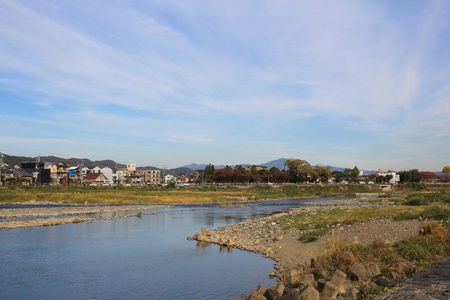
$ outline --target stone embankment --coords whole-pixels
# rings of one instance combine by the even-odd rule
[[[90,222],[94,220],[108,220],[120,218],[125,218],[135,216],[130,213],[134,212],[157,209],[163,206],[159,205],[142,205],[92,206],[86,206],[77,205],[73,206],[52,206],[34,207],[12,208],[0,208],[0,219],[5,220],[0,222],[0,229],[6,230],[25,227],[48,226],[84,222]]]

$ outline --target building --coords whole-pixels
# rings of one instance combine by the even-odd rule
[[[109,185],[109,180],[104,174],[100,173],[88,173],[84,179],[84,181],[85,185],[96,186],[100,186]]]
[[[395,184],[399,182],[400,182],[400,175],[395,172],[391,171],[385,172],[380,169],[379,171],[378,169],[377,177],[381,177],[392,176],[392,177],[388,183]]]
[[[137,170],[136,172],[141,178],[141,182],[142,184],[151,185],[157,185],[161,184],[161,181],[160,170]]]
[[[136,164],[132,163],[127,163],[127,170],[130,172],[135,172],[136,170]]]
[[[269,169],[265,166],[258,166],[252,165],[254,166],[247,166],[244,168],[245,172],[251,172],[253,168],[255,170],[257,171],[255,172],[258,172],[262,170],[268,171],[267,170]]]

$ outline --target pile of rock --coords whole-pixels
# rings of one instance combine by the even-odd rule
[[[371,289],[381,286],[387,286],[391,283],[384,277],[380,277],[381,273],[376,263],[365,266],[355,262],[346,273],[339,270],[336,271],[330,280],[320,279],[315,281],[313,273],[304,273],[303,269],[293,269],[287,274],[286,281],[287,286],[280,282],[270,288],[261,285],[246,299],[251,300],[264,300],[301,299],[305,300],[332,299],[336,299],[340,296],[350,299],[356,299]]]

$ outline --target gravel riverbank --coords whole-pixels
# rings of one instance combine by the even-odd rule
[[[276,261],[274,267],[279,271],[275,274],[279,276],[291,269],[303,265],[309,265],[311,261],[321,250],[323,243],[335,237],[341,240],[364,242],[369,243],[378,238],[386,242],[395,242],[403,240],[419,232],[421,224],[419,220],[412,220],[395,222],[390,219],[378,218],[350,225],[340,225],[330,228],[330,232],[313,242],[306,243],[298,240],[302,231],[295,228],[284,230],[281,223],[271,221],[275,218],[289,214],[296,214],[304,212],[313,213],[319,210],[327,210],[339,208],[356,208],[369,205],[356,199],[352,200],[314,202],[308,203],[309,207],[294,208],[285,213],[281,213],[266,217],[253,219],[233,225],[218,228],[211,232],[198,233],[189,239],[196,239],[200,241],[221,244],[244,250],[262,254]]]
[[[0,208],[0,219],[4,219],[0,224],[0,229],[6,230],[25,227],[45,226],[58,225],[72,223],[76,223],[88,221],[110,219],[124,218],[134,216],[140,211],[157,209],[164,205],[131,205],[101,206],[54,206],[32,207],[26,207],[25,204],[23,208]]]

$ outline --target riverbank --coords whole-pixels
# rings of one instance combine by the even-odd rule
[[[413,275],[424,267],[447,257],[450,252],[449,245],[449,231],[438,223],[429,223],[419,216],[441,217],[444,213],[448,219],[449,208],[446,204],[422,207],[400,206],[389,207],[390,202],[378,203],[368,200],[364,203],[357,199],[344,201],[308,203],[311,207],[294,208],[288,212],[262,218],[253,219],[234,225],[218,228],[211,232],[204,228],[194,236],[187,239],[195,239],[203,243],[214,243],[227,247],[231,247],[262,254],[276,262],[274,266],[277,271],[269,275],[278,277],[281,285],[273,286],[271,293],[278,289],[279,296],[283,295],[284,286],[289,287],[288,292],[298,295],[302,292],[314,292],[312,298],[304,299],[314,299],[320,293],[326,293],[323,285],[331,279],[330,287],[333,283],[333,278],[337,276],[342,285],[332,289],[334,296],[346,294],[351,300],[360,297],[369,299],[381,292],[389,290],[397,283]],[[376,270],[373,276],[364,280],[358,280],[358,272],[351,269],[369,270],[375,264]],[[265,294],[267,288],[258,286],[258,292],[248,299],[266,299],[260,296],[273,297]],[[300,221],[310,225],[305,227]],[[353,280],[343,280],[347,276]],[[436,215],[429,215],[430,210]],[[313,234],[321,231],[320,235]]]
[[[233,225],[218,228],[209,235],[198,235],[190,238],[204,242],[229,245],[239,249],[262,254],[276,261],[274,266],[277,270],[276,275],[280,277],[289,270],[306,264],[309,265],[311,261],[320,251],[324,242],[329,241],[333,238],[345,241],[353,241],[369,243],[377,239],[393,243],[403,240],[419,232],[421,223],[418,219],[395,222],[391,219],[385,218],[370,219],[364,222],[352,224],[339,224],[331,226],[328,233],[309,243],[305,243],[298,238],[308,230],[300,230],[293,227],[285,230],[286,224],[275,220],[291,215],[296,215],[300,213],[315,214],[319,211],[338,209],[353,209],[374,206],[374,204],[363,202],[357,199],[328,202],[314,202],[304,203],[307,207],[290,209],[288,213],[281,213],[266,217],[253,219]]]
[[[162,187],[126,187],[122,186],[106,187],[92,187],[74,186],[65,187],[59,186],[55,187],[49,186],[20,186],[0,187],[0,204],[22,203],[31,201],[72,205],[81,205],[87,202],[91,204],[103,204],[107,205],[126,204],[169,204],[192,203],[198,204],[205,203],[218,203],[281,199],[296,199],[325,197],[354,196],[358,194],[384,194],[379,186],[373,185],[292,185],[251,185],[229,186],[184,186],[172,188]]]
[[[0,219],[6,220],[0,222],[0,229],[8,230],[13,229],[26,227],[47,226],[59,225],[71,223],[90,222],[97,220],[107,220],[137,216],[144,211],[151,211],[163,207],[168,207],[168,205],[127,205],[109,206],[105,205],[101,206],[83,206],[79,205],[73,206],[57,206],[27,207],[26,204],[31,205],[36,205],[35,201],[22,204],[25,207],[19,208],[0,208]],[[90,215],[97,215],[95,216],[88,216]]]

